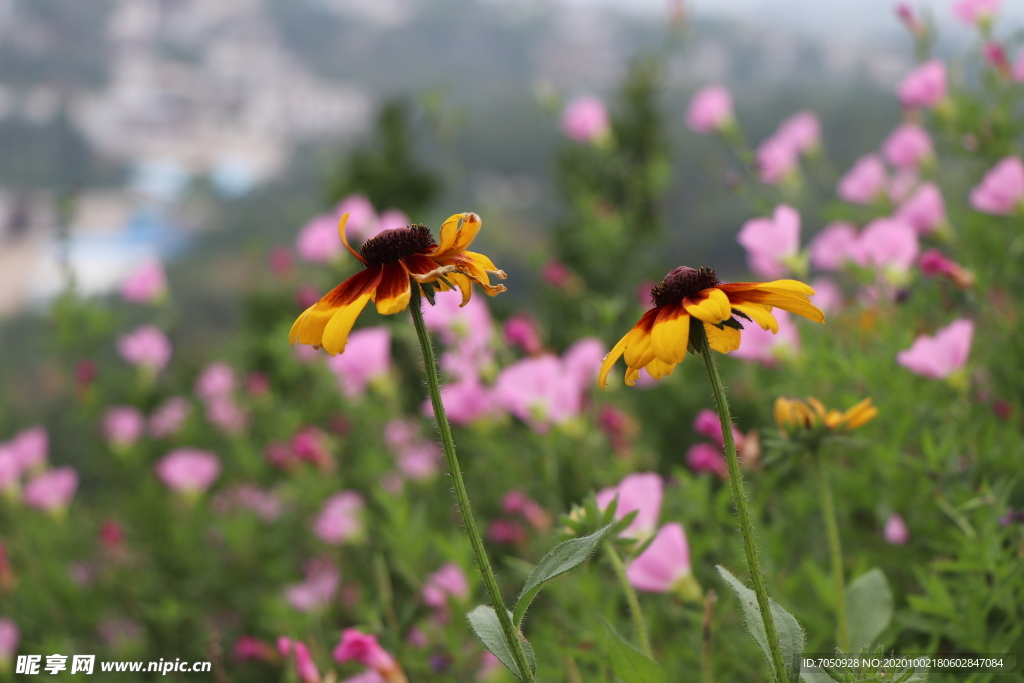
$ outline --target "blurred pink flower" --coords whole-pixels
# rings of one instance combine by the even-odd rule
[[[270,249],[268,257],[268,264],[272,272],[277,276],[281,278],[286,278],[291,275],[294,264],[291,250],[287,247],[282,245],[276,245]]]
[[[882,161],[878,156],[872,154],[860,157],[854,165],[840,180],[837,187],[837,191],[840,197],[848,202],[860,204],[872,204],[883,194],[887,183],[887,176],[885,167]]]
[[[469,377],[458,381],[441,385],[441,401],[450,421],[454,424],[462,426],[470,425],[477,421],[497,416],[501,413],[501,409],[494,397],[494,391],[480,382],[476,377]],[[433,417],[434,409],[428,398],[423,404],[423,415]]]
[[[756,164],[760,180],[765,183],[772,184],[777,184],[785,178],[797,167],[799,151],[791,142],[780,137],[776,134],[765,139],[758,147],[756,153]]]
[[[574,273],[564,264],[556,260],[550,260],[544,264],[541,271],[542,279],[549,285],[556,288],[565,290],[571,288],[576,279]]]
[[[46,465],[49,449],[49,440],[47,431],[43,426],[37,425],[17,433],[9,443],[17,458],[21,469],[25,471],[40,470]]]
[[[778,138],[789,145],[798,152],[805,154],[820,146],[820,121],[814,112],[805,109],[782,122],[773,137]]]
[[[422,592],[422,596],[425,604],[433,609],[447,611],[449,597],[461,602],[468,599],[470,591],[469,583],[464,572],[457,564],[449,562],[444,565],[437,571],[428,576]]]
[[[974,274],[960,265],[944,256],[938,249],[933,248],[922,254],[918,261],[918,266],[924,274],[929,276],[940,275],[947,277],[959,287],[965,289],[973,286],[975,279]]]
[[[511,346],[517,346],[529,355],[535,355],[541,352],[543,348],[536,325],[528,314],[517,314],[507,320],[503,327],[505,341]]]
[[[321,683],[320,675],[307,646],[301,641],[296,640],[293,645],[295,666],[297,674],[301,683]]]
[[[132,406],[116,406],[108,409],[103,419],[102,430],[106,441],[115,449],[127,448],[135,444],[143,435],[145,428],[145,418],[139,410]]]
[[[379,232],[379,220],[375,209],[371,202],[362,194],[353,194],[346,197],[339,203],[334,212],[334,232],[336,236],[338,219],[346,213],[350,214],[346,226],[346,230],[357,240],[364,241]],[[339,241],[335,237],[335,242]]]
[[[914,108],[919,107],[933,107],[947,98],[947,80],[945,64],[940,60],[934,59],[917,67],[906,76],[898,87],[897,92],[899,100],[904,107]]]
[[[1000,6],[1001,0],[957,0],[952,5],[952,13],[961,21],[968,24],[979,25],[990,23],[998,12]]]
[[[215,362],[206,366],[195,382],[195,393],[205,401],[229,396],[234,391],[236,380],[234,370],[227,364],[223,362]]]
[[[322,214],[309,221],[300,231],[297,237],[295,247],[297,255],[303,260],[310,263],[328,263],[342,255],[344,248],[338,236],[339,217],[332,214]]]
[[[10,662],[17,650],[20,643],[20,632],[16,623],[13,619],[3,616],[0,620],[0,662]],[[5,668],[0,664],[0,669]]]
[[[1024,47],[1018,53],[1017,58],[1012,69],[1012,77],[1017,82],[1024,82]]]
[[[368,670],[347,678],[341,683],[386,683],[385,679],[377,672],[372,670]]]
[[[629,564],[626,574],[631,585],[643,591],[656,592],[668,592],[678,590],[682,582],[691,577],[691,568],[690,553],[685,533],[681,524],[673,522],[663,525],[649,546],[635,559]]]
[[[354,628],[348,628],[343,631],[341,639],[333,652],[333,657],[335,661],[341,664],[351,661],[357,662],[376,671],[386,677],[396,671],[398,666],[393,657],[379,645],[376,636],[365,634]]]
[[[536,431],[544,433],[552,424],[561,424],[577,416],[582,408],[582,396],[578,378],[567,370],[561,359],[549,354],[545,354],[520,360],[504,368],[498,375],[494,390],[497,403],[528,424]]]
[[[266,662],[273,662],[276,658],[274,647],[269,643],[252,636],[243,635],[236,640],[232,649],[233,655],[233,659],[237,662],[243,662],[251,660]]]
[[[727,477],[727,466],[721,448],[705,442],[700,442],[689,447],[686,454],[687,465],[695,473],[709,472],[723,479]]]
[[[609,134],[610,130],[609,116],[604,104],[598,97],[588,96],[575,99],[565,107],[562,114],[561,123],[563,133],[571,139],[579,142],[590,143],[594,142]]]
[[[542,531],[550,527],[551,523],[551,517],[537,502],[521,491],[510,491],[502,498],[502,506],[505,513],[521,515],[535,528]]]
[[[747,263],[753,273],[766,278],[778,279],[790,272],[789,262],[796,256],[799,250],[800,228],[800,214],[788,205],[780,205],[775,208],[772,218],[755,218],[745,222],[736,240],[747,250]]]
[[[168,399],[153,412],[149,419],[149,429],[150,435],[156,438],[164,438],[176,434],[181,428],[191,409],[188,400],[180,396],[175,396]]]
[[[913,36],[920,37],[924,35],[927,31],[927,26],[916,17],[911,7],[905,3],[899,3],[896,8],[896,14]]]
[[[731,123],[734,117],[731,96],[728,90],[718,85],[706,87],[700,90],[691,98],[686,114],[686,124],[693,131],[699,133],[710,133],[723,128]]]
[[[167,288],[166,276],[162,263],[157,259],[148,259],[138,265],[121,285],[121,296],[125,301],[144,304],[154,303],[162,298],[166,294]]]
[[[488,524],[487,533],[488,539],[495,543],[510,544],[517,545],[523,543],[529,538],[526,530],[518,521],[503,519],[494,519]]]
[[[263,490],[252,484],[238,484],[217,494],[211,502],[211,507],[219,514],[227,514],[237,509],[242,509],[252,511],[261,519],[266,522],[273,521],[279,517],[284,506],[281,500],[272,492]]]
[[[65,466],[48,471],[35,477],[25,485],[23,499],[26,505],[47,512],[59,512],[65,510],[69,504],[78,486],[79,478],[73,467]]]
[[[724,442],[720,419],[714,411],[707,409],[702,409],[697,414],[692,425],[694,430],[699,434],[713,440],[720,446],[724,446]],[[734,442],[739,449],[743,440],[743,436],[739,430],[733,424],[732,429]]]
[[[909,540],[909,531],[902,517],[896,513],[892,513],[888,518],[885,524],[883,534],[886,542],[895,545],[905,545]]]
[[[286,586],[284,590],[284,597],[291,607],[300,612],[306,612],[319,611],[326,608],[336,596],[341,579],[340,573],[330,558],[325,557],[312,560],[306,564],[306,577],[303,582]]]
[[[473,297],[465,306],[461,306],[462,299],[460,293],[456,291],[436,292],[434,306],[424,306],[423,315],[428,328],[439,335],[443,344],[453,346],[461,341],[470,340],[478,344],[488,344],[492,331],[492,321],[489,309],[481,297]]]
[[[22,472],[22,468],[20,462],[14,449],[10,444],[0,444],[0,493],[16,493],[20,486],[20,481]]]
[[[245,428],[248,420],[245,412],[229,395],[209,400],[206,404],[206,416],[208,421],[229,435],[236,435],[241,433]]]
[[[926,182],[921,185],[912,195],[901,204],[895,213],[895,217],[908,223],[921,235],[932,233],[940,226],[946,222],[945,204],[940,190],[934,183]]]
[[[1008,79],[1012,76],[1011,69],[1005,49],[1000,43],[993,41],[987,41],[983,47],[983,55],[986,61],[995,69],[999,72],[1000,76]]]
[[[316,534],[323,542],[333,545],[362,540],[365,532],[363,520],[363,512],[365,505],[363,498],[360,494],[354,491],[342,491],[332,496],[326,501],[314,523],[314,530]]]
[[[270,384],[267,375],[261,372],[252,372],[247,375],[245,382],[246,390],[251,396],[262,396],[270,392]]]
[[[166,486],[176,492],[187,494],[202,493],[210,487],[220,474],[221,466],[218,457],[210,452],[192,448],[180,448],[172,451],[158,462],[155,467],[157,475]]]
[[[890,277],[898,278],[905,274],[914,264],[919,251],[919,243],[916,231],[904,221],[893,218],[877,218],[869,223],[860,234],[851,253],[851,259],[861,267],[873,267],[881,270]]]
[[[277,649],[280,656],[286,658],[290,656],[292,651],[292,639],[285,636],[279,636],[276,642]]]
[[[900,168],[917,168],[920,164],[933,156],[934,152],[930,136],[922,127],[914,123],[905,122],[899,125],[884,141],[882,149],[887,160],[894,166]]]
[[[390,369],[391,335],[387,327],[362,328],[351,333],[345,353],[328,357],[327,365],[335,374],[343,394],[351,399],[364,395],[369,384],[374,380],[387,374]]]
[[[581,390],[594,386],[599,369],[608,349],[602,341],[593,337],[588,337],[577,340],[566,350],[562,357],[562,361],[567,375],[574,378]]]
[[[1019,157],[1011,156],[1003,159],[994,167],[986,173],[980,184],[971,191],[970,202],[973,208],[980,212],[996,215],[1008,215],[1019,209],[1024,203],[1024,164]]]
[[[844,303],[842,293],[839,287],[831,280],[827,278],[817,278],[811,284],[815,291],[811,298],[812,303],[821,310],[827,314],[841,309]]]
[[[856,228],[853,224],[843,222],[834,222],[829,224],[813,238],[809,246],[811,262],[817,269],[831,271],[840,270],[846,262],[852,259],[852,253],[859,237]]]
[[[747,321],[743,322],[744,328],[740,347],[730,354],[734,357],[749,361],[755,361],[767,366],[774,366],[781,360],[788,357],[792,357],[800,350],[800,339],[796,326],[786,311],[778,310],[772,312],[777,321],[778,329],[774,335],[771,330],[764,330],[758,324]]]
[[[325,471],[333,468],[334,464],[331,451],[329,436],[322,430],[313,426],[305,426],[294,434],[290,443],[290,448],[293,454],[301,460],[309,463]]]
[[[596,501],[599,509],[606,509],[614,499],[618,499],[615,514],[615,519],[621,519],[633,511],[637,511],[637,515],[625,530],[621,532],[620,536],[628,538],[645,539],[655,532],[661,510],[664,486],[663,478],[655,472],[627,474],[616,486],[603,489],[596,494]]]
[[[437,473],[442,461],[442,455],[436,443],[427,441],[405,447],[398,453],[397,460],[399,470],[406,479],[414,481],[421,481],[433,478]]]
[[[968,319],[958,319],[946,327],[941,329],[933,336],[922,335],[917,337],[910,348],[897,354],[897,361],[900,365],[921,376],[934,379],[945,379],[965,366],[970,351],[974,328],[973,322]]]
[[[129,334],[121,337],[118,342],[118,350],[121,356],[129,363],[138,367],[143,367],[155,372],[161,371],[169,362],[172,351],[171,343],[163,332],[154,325],[144,325]]]
[[[412,223],[409,218],[405,213],[398,209],[388,209],[381,213],[377,229],[370,234],[369,237],[379,234],[384,231],[399,228],[403,228],[408,226]]]

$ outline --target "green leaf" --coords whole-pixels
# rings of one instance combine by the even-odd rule
[[[512,653],[494,609],[490,606],[480,605],[467,614],[467,618],[474,632],[489,651],[493,654],[520,680],[524,680],[515,662]],[[536,665],[532,648],[525,638],[520,638],[530,669],[535,671]]]
[[[859,652],[863,647],[872,645],[888,625],[893,615],[893,596],[884,573],[880,568],[874,568],[861,575],[846,588],[847,624],[852,652]]]
[[[802,628],[794,617],[770,598],[769,605],[781,648],[788,681],[792,683],[800,680],[801,660],[805,647],[805,636]],[[775,671],[755,592],[743,584],[725,568],[718,564],[717,569],[722,577],[732,588],[739,599],[742,613],[747,630],[759,646],[771,670]]]
[[[519,628],[530,604],[546,582],[583,564],[594,554],[607,535],[612,531],[614,524],[609,524],[590,535],[580,538],[569,539],[558,544],[541,560],[528,578],[517,600],[513,615],[513,624]]]
[[[658,664],[624,640],[607,621],[602,618],[605,633],[602,645],[604,651],[608,658],[612,672],[619,679],[625,683],[664,683],[666,679],[664,672]]]

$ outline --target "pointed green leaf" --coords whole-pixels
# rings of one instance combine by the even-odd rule
[[[769,605],[780,644],[788,680],[793,683],[799,680],[801,669],[801,659],[805,649],[805,636],[802,628],[794,617],[770,598]],[[770,668],[772,668],[772,659],[755,592],[743,584],[725,568],[719,565],[717,569],[722,577],[734,591],[739,599],[745,625],[748,631],[758,644]]]
[[[847,624],[852,652],[856,653],[866,646],[871,646],[888,625],[893,615],[893,596],[884,573],[880,568],[873,568],[858,577],[846,588]]]
[[[546,582],[577,567],[587,561],[596,551],[605,538],[611,531],[614,525],[610,524],[585,537],[566,540],[556,546],[541,560],[528,578],[517,600],[513,615],[513,624],[519,628],[530,604]]]
[[[608,658],[611,669],[614,675],[625,683],[664,683],[666,679],[664,672],[658,664],[623,639],[605,619],[601,618],[604,628],[603,649]]]
[[[515,663],[512,653],[494,609],[490,606],[480,605],[467,614],[467,618],[474,632],[489,651],[493,654],[520,680],[525,680]],[[533,650],[526,638],[520,638],[529,665],[532,671],[536,668]]]

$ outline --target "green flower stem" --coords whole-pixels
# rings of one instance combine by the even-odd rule
[[[826,531],[830,554],[836,599],[837,643],[839,650],[844,653],[850,652],[850,646],[846,611],[845,590],[840,542],[833,501],[829,484],[825,465],[818,453],[813,453],[812,457],[818,478],[819,490],[825,519]]]
[[[639,638],[642,652],[653,660],[653,655],[645,622],[636,593],[627,576],[625,566],[611,542],[605,542],[603,545],[606,555],[611,563],[620,582],[628,604],[635,629]]]
[[[752,525],[732,431],[732,422],[723,384],[702,323],[696,321],[691,327],[691,341],[702,357],[716,403],[722,429],[728,472],[748,566],[762,621],[771,653],[775,679],[779,683],[787,681],[785,664],[770,608],[768,595],[759,563]]]
[[[421,308],[422,303],[418,284],[413,281],[410,308],[422,351],[428,388],[446,460],[459,510],[490,599],[515,663],[522,675],[522,680],[528,683],[534,683],[536,678],[528,663],[518,632],[514,627],[503,600],[474,518],[456,454],[451,430],[442,401],[436,361],[431,341],[426,327]]]

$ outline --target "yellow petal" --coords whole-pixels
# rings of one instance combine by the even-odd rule
[[[629,367],[638,369],[645,367],[648,363],[656,357],[651,346],[651,336],[649,331],[642,328],[634,327],[627,336],[628,338],[624,352],[625,361]]]
[[[723,353],[728,353],[739,348],[741,339],[740,331],[730,327],[725,327],[720,329],[710,324],[705,322],[704,326],[708,339],[710,347],[714,350]]]
[[[631,333],[626,333],[604,358],[599,373],[598,382],[601,389],[605,389],[607,384],[607,376],[613,366],[622,355],[629,337]]]
[[[771,314],[771,307],[762,304],[748,303],[731,303],[731,307],[736,310],[747,315],[764,330],[769,330],[773,333],[778,333],[778,324],[775,318]]]
[[[463,218],[462,222],[451,250],[456,253],[465,251],[478,234],[482,226],[482,222],[479,216],[474,213],[471,212],[462,214]]]
[[[463,219],[464,214],[456,214],[449,217],[442,225],[439,233],[438,246],[431,252],[431,256],[444,254],[450,250],[455,243],[457,238],[459,222]]]
[[[806,296],[815,294],[815,290],[807,284],[795,280],[787,279],[761,283],[756,286],[756,290],[777,293],[792,293]]]
[[[690,315],[713,325],[718,324],[732,317],[729,300],[725,293],[715,288],[711,288],[702,291],[691,297],[686,297],[683,301],[684,308]]]
[[[646,367],[648,374],[655,379],[661,379],[666,376],[671,375],[675,367],[676,363],[666,363],[655,357]]]
[[[792,414],[789,400],[781,396],[776,399],[774,406],[774,415],[777,426],[783,429],[793,425]]]
[[[375,300],[378,313],[385,315],[395,314],[403,310],[408,306],[411,295],[411,289],[409,272],[401,262],[384,265],[381,280],[376,289]]]
[[[351,305],[362,296],[370,297],[380,280],[382,268],[378,267],[363,270],[349,278],[329,292],[316,303],[301,314],[291,328],[289,338],[291,344],[300,343],[319,347],[323,345],[323,336],[327,327],[340,309]]]
[[[338,229],[340,237],[346,249],[356,258],[361,262],[365,264],[366,262],[363,257],[352,248],[348,242],[345,234],[347,221],[349,217],[350,213],[344,213],[339,220],[339,225]]]
[[[824,323],[824,313],[816,307],[804,296],[757,291],[753,290],[734,294],[734,297],[750,302],[762,304],[782,309],[816,322]]]
[[[682,361],[685,357],[687,351],[690,322],[691,318],[680,304],[669,304],[660,311],[652,329],[651,337],[653,350],[657,359],[669,365],[673,365]]]

